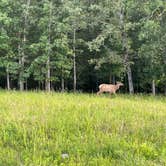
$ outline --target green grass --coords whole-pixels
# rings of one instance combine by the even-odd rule
[[[54,166],[58,165],[69,166],[126,166],[162,166],[166,165],[166,98],[164,97],[116,95],[111,97],[106,95],[99,96],[87,94],[69,94],[53,93],[49,94],[42,92],[38,93],[30,92],[10,92],[0,91],[0,166]],[[68,154],[67,158],[62,157],[63,154]]]

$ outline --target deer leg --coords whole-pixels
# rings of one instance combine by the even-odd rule
[[[116,91],[113,92],[114,96],[116,96]]]
[[[102,92],[98,91],[97,94],[98,95]]]
[[[101,91],[99,91],[98,90],[97,95],[99,95],[103,92]]]

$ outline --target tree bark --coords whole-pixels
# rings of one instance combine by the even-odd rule
[[[134,93],[134,89],[133,84],[132,74],[131,67],[129,63],[129,49],[127,36],[127,32],[125,31],[124,18],[124,11],[125,13],[124,9],[125,11],[124,6],[124,5],[123,2],[120,10],[120,23],[121,27],[122,39],[122,45],[124,53],[124,65],[127,71],[128,83],[129,89],[129,93],[132,94]]]
[[[20,76],[20,91],[23,91],[24,89],[24,83],[23,79],[24,67],[24,57],[23,55],[20,59],[20,63],[19,61],[21,67]]]
[[[62,76],[61,83],[61,90],[63,93],[65,89],[64,86],[65,86],[64,83],[64,78]]]
[[[64,83],[65,85],[64,80],[64,76],[63,67],[61,67],[61,91],[64,92],[65,88],[65,86]]]
[[[109,83],[112,84],[112,74],[110,70],[109,79]]]
[[[45,81],[42,81],[41,83],[42,87],[41,85],[42,89],[40,90],[44,90],[45,88]]]
[[[115,80],[115,76],[113,74],[112,79],[113,84],[116,84]]]
[[[27,92],[28,89],[28,80],[26,79],[25,84],[25,88]]]
[[[134,92],[133,84],[132,73],[130,65],[128,65],[127,70],[128,81],[129,89],[129,93],[131,94],[135,93]]]
[[[27,0],[26,9],[24,15],[24,23],[23,34],[22,47],[22,51],[20,52],[21,47],[19,43],[19,47],[18,49],[19,53],[19,63],[21,67],[19,75],[20,75],[19,78],[19,87],[20,91],[23,91],[24,89],[24,82],[23,77],[25,62],[25,47],[27,39],[26,34],[27,36],[26,32],[27,34],[28,19],[29,13],[29,9],[31,1],[32,0]]]
[[[24,90],[24,86],[23,77],[22,79],[23,72],[22,59],[21,55],[20,54],[19,56],[19,64],[21,67],[19,74],[19,87],[20,91],[23,91]],[[19,55],[20,53],[20,44],[19,44],[18,48],[19,47],[18,49],[19,51]]]
[[[155,80],[153,80],[152,83],[152,94],[155,95],[156,95],[156,89],[155,84]]]
[[[46,64],[47,68],[46,80],[45,87],[46,85],[45,89],[46,87],[46,91],[50,92],[51,88],[50,79],[50,58],[48,55],[48,59]]]
[[[38,90],[41,90],[41,83],[42,82],[38,81]]]
[[[46,79],[45,87],[46,91],[50,92],[51,90],[51,85],[50,80],[51,76],[50,65],[50,60],[51,46],[51,31],[52,17],[52,0],[50,3],[49,19],[48,30],[48,43],[49,47],[47,57],[48,55],[46,65],[47,68]]]
[[[74,27],[73,38],[73,75],[74,79],[73,82],[74,80],[73,85],[73,89],[75,93],[76,91],[77,82],[76,69],[76,50],[75,46],[76,42],[76,30]]]
[[[8,67],[6,72],[7,84],[7,90],[8,90],[12,89],[10,87],[10,75],[8,69]]]

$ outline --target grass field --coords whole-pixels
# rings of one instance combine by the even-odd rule
[[[54,166],[58,165],[69,166],[136,166],[162,166],[166,165],[166,97],[139,96],[117,95],[112,97],[103,95],[99,96],[88,94],[65,94],[57,93],[47,94],[43,92],[38,93],[30,92],[10,92],[0,91],[0,166]]]

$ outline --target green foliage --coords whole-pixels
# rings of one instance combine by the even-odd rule
[[[100,82],[110,82],[110,77],[115,78],[112,82],[125,80],[125,89],[128,89],[127,83],[129,79],[127,78],[128,72],[130,66],[133,77],[132,81],[137,92],[149,91],[145,84],[149,86],[154,79],[159,92],[164,92],[166,76],[166,56],[166,32],[165,28],[166,24],[166,3],[162,0],[147,1],[123,0],[112,1],[114,0],[91,1],[87,0],[83,1],[73,0],[35,0],[31,1],[15,0],[0,0],[0,64],[1,70],[0,77],[2,81],[0,84],[3,88],[6,87],[4,77],[8,75],[9,82],[13,80],[13,88],[17,88],[20,80],[27,83],[29,88],[37,88],[36,81],[43,83],[47,80],[51,82],[52,86],[56,89],[60,87],[60,81],[65,80],[66,88],[72,89],[73,71],[77,75],[78,81],[78,88],[88,91],[96,90]],[[74,71],[73,63],[74,59],[76,63],[76,71]],[[47,78],[48,70],[50,70],[50,78]]]

